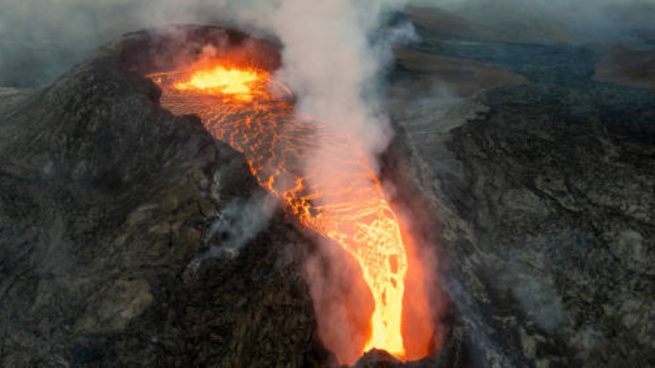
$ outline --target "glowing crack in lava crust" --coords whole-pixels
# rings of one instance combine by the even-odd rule
[[[209,132],[218,139],[226,142],[246,156],[251,172],[261,185],[283,201],[302,226],[336,242],[356,260],[374,301],[374,307],[364,345],[359,347],[358,356],[373,348],[385,350],[400,359],[414,359],[426,356],[431,352],[431,329],[418,334],[421,341],[404,341],[403,331],[408,334],[417,333],[403,330],[403,299],[413,299],[406,291],[405,284],[408,267],[407,249],[398,219],[385,197],[381,184],[370,163],[348,136],[332,130],[328,125],[315,120],[298,118],[286,87],[272,79],[268,72],[256,68],[214,64],[183,71],[148,75],[163,89],[161,104],[177,115],[197,114]],[[319,149],[329,151],[327,155],[321,155],[323,165],[307,165],[308,159]],[[338,168],[338,175],[322,173],[322,167]],[[350,363],[351,358],[341,356],[336,352],[340,361]],[[432,322],[422,321],[428,327]],[[421,303],[419,296],[414,302]]]

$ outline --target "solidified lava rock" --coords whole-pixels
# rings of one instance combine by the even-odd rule
[[[533,79],[523,85],[495,87],[465,98],[442,92],[411,97],[411,90],[388,105],[399,133],[392,150],[407,152],[394,154],[396,170],[424,196],[427,212],[438,215],[442,281],[450,300],[449,331],[439,362],[452,367],[498,366],[503,367],[638,367],[655,365],[655,281],[653,269],[655,262],[655,93],[649,90],[592,81],[595,58],[561,58],[562,63],[570,63],[574,68],[553,63],[554,54],[589,54],[584,48],[555,47],[546,55],[541,45],[478,43],[475,48],[451,43],[445,51],[427,41],[419,46],[424,51],[459,54],[462,59],[484,60],[525,73]],[[398,80],[415,78],[410,69],[397,72]],[[493,58],[501,53],[507,62]],[[428,32],[424,39],[433,40]]]
[[[357,363],[354,368],[370,368],[374,367],[383,368],[398,368],[404,365],[388,353],[384,351],[373,349],[365,354]]]
[[[307,288],[300,275],[299,256],[308,241],[277,212],[268,227],[235,256],[198,261],[208,246],[206,232],[227,205],[261,190],[250,175],[244,158],[225,144],[214,140],[195,117],[176,117],[158,106],[159,89],[149,80],[126,72],[119,64],[124,45],[145,40],[149,34],[137,33],[103,47],[48,88],[31,93],[2,89],[0,108],[0,367],[83,366],[315,366],[329,358],[314,338],[315,322]]]

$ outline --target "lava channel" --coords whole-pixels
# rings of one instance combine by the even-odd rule
[[[421,267],[419,263],[411,261],[409,237],[402,233],[398,218],[386,199],[380,182],[371,164],[350,137],[331,129],[329,125],[315,120],[297,118],[290,94],[284,85],[273,81],[269,72],[257,68],[205,63],[190,70],[148,75],[163,90],[161,104],[176,115],[194,114],[199,116],[207,130],[217,139],[228,143],[246,157],[251,173],[263,187],[283,201],[302,226],[336,242],[357,261],[374,303],[368,330],[361,333],[367,338],[356,348],[358,356],[333,350],[340,362],[351,364],[366,351],[374,348],[384,350],[401,360],[422,358],[433,352],[433,324],[430,320],[427,299],[419,281],[413,280],[411,291],[406,285],[409,267]],[[319,149],[324,160],[320,165],[307,165],[308,159],[316,155]],[[324,175],[324,167],[338,168],[338,174]],[[413,315],[403,314],[403,307],[409,305]],[[412,271],[410,275],[424,275]],[[407,322],[413,318],[412,326]]]

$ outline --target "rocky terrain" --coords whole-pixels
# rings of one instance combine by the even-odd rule
[[[595,79],[599,81],[619,84],[650,89],[655,91],[655,51],[651,50],[633,50],[617,47],[612,50],[602,59],[597,63],[595,74]]]
[[[461,94],[455,89],[434,89],[432,94],[411,95],[407,87],[431,75],[428,67],[413,67],[403,62],[391,90],[391,110],[400,133],[397,144],[412,152],[395,156],[412,158],[395,164],[430,199],[431,213],[436,213],[441,226],[440,249],[448,294],[455,310],[450,344],[461,344],[449,351],[457,357],[453,366],[550,367],[642,367],[655,365],[655,279],[652,268],[655,261],[655,222],[652,216],[655,203],[655,95],[651,90],[593,81],[599,51],[581,47],[505,44],[493,42],[453,42],[424,30],[423,41],[414,47],[441,55],[456,55],[467,63],[483,61],[494,68],[504,67],[527,79],[521,86],[510,83],[473,94]]]
[[[440,274],[449,303],[445,344],[439,354],[407,367],[645,367],[655,365],[655,224],[655,93],[649,90],[593,80],[603,50],[594,47],[455,38],[419,26],[422,41],[398,53],[398,63],[389,76],[388,108],[398,133],[385,158],[384,175],[400,188],[396,199],[413,211],[417,229],[440,256]],[[0,365],[9,367],[76,366],[198,366],[255,367],[334,366],[334,360],[316,338],[313,310],[300,265],[315,243],[279,211],[273,213],[267,226],[240,251],[207,258],[208,253],[230,242],[211,231],[211,225],[262,192],[250,176],[243,158],[224,144],[213,140],[194,116],[176,117],[159,107],[157,87],[143,77],[122,71],[119,57],[125,45],[148,36],[137,32],[103,47],[47,88],[32,91],[0,88]],[[363,367],[401,366],[384,352],[370,352],[357,365]]]
[[[207,231],[226,209],[260,192],[243,158],[224,144],[213,140],[195,117],[175,117],[157,105],[159,90],[148,80],[119,71],[118,60],[122,44],[118,42],[102,48],[49,87],[31,94],[3,89],[0,125],[0,365],[4,367],[113,366],[308,366],[314,361],[326,361],[327,355],[314,338],[314,322],[311,301],[296,264],[311,243],[279,213],[273,217],[267,230],[252,240],[244,251],[234,256],[202,258],[210,245],[221,243]]]

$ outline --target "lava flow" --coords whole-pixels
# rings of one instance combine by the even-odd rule
[[[218,139],[226,142],[246,156],[251,172],[261,185],[283,201],[302,226],[336,242],[356,260],[372,296],[374,304],[368,331],[362,332],[366,337],[365,343],[358,347],[358,356],[373,348],[382,349],[403,360],[424,357],[432,351],[432,321],[420,320],[411,327],[407,327],[403,307],[409,303],[420,304],[411,306],[412,314],[419,309],[425,318],[429,309],[422,291],[417,291],[417,298],[405,286],[409,267],[413,265],[408,255],[407,236],[405,242],[398,219],[385,197],[380,181],[366,157],[349,137],[318,121],[297,118],[289,91],[280,83],[274,82],[268,72],[256,68],[206,64],[188,71],[149,75],[163,90],[161,104],[175,114],[194,114],[199,116],[209,132]],[[319,149],[323,161],[318,165],[307,164],[316,155]],[[340,362],[352,363],[352,358],[335,350]],[[324,170],[325,167],[338,168],[338,172]]]

